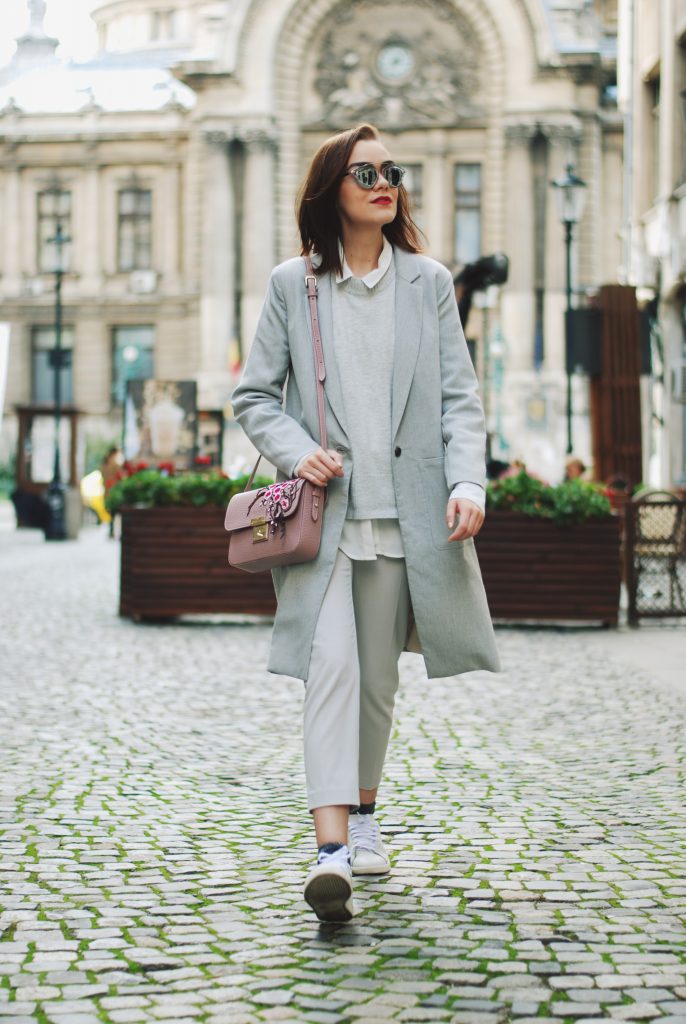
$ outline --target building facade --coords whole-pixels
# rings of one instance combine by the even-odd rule
[[[298,185],[317,144],[334,132],[365,120],[377,125],[395,158],[405,165],[416,217],[428,238],[427,252],[454,270],[484,254],[502,251],[510,257],[509,282],[478,297],[466,329],[475,349],[495,458],[523,458],[531,468],[552,479],[561,476],[565,447],[564,305],[566,284],[564,238],[549,185],[571,162],[588,185],[585,212],[575,234],[574,287],[583,292],[615,279],[621,259],[622,121],[616,106],[616,3],[610,0],[381,0],[245,0],[231,5],[223,0],[109,0],[94,7],[100,50],[88,65],[60,65],[42,29],[41,0],[31,0],[31,26],[10,67],[0,73],[0,194],[6,230],[0,270],[0,318],[13,326],[3,447],[13,444],[12,403],[48,398],[52,313],[50,259],[56,217],[67,219],[70,263],[65,283],[65,336],[75,355],[66,388],[86,414],[85,431],[116,438],[120,425],[122,388],[129,375],[198,380],[200,407],[225,408],[250,343],[272,266],[298,251],[293,210]],[[590,449],[585,381],[575,380],[575,449],[587,458]],[[225,447],[227,464],[247,450],[229,421]]]
[[[623,0],[620,9],[620,98],[627,125],[626,193],[624,274],[656,317],[652,343],[652,379],[644,387],[645,480],[662,488],[686,482],[686,0]]]

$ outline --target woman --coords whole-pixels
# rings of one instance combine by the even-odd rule
[[[392,723],[400,651],[411,648],[423,653],[429,678],[477,669],[500,670],[492,628],[473,543],[484,517],[485,431],[475,376],[458,316],[451,274],[443,265],[423,255],[399,169],[372,126],[362,125],[329,138],[315,154],[296,205],[303,255],[310,253],[317,272],[319,317],[326,367],[327,430],[330,448],[319,447],[315,377],[303,258],[293,258],[275,268],[242,378],[232,397],[235,416],[255,446],[276,467],[278,481],[298,476],[328,488],[320,551],[315,560],[272,571],[278,600],[268,670],[304,679],[304,753],[308,806],[314,820],[319,855],[306,880],[304,896],[320,920],[341,921],[353,917],[353,874],[384,874],[391,866],[373,813]]]

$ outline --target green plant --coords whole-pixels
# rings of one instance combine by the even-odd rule
[[[570,525],[592,519],[607,519],[612,513],[611,505],[601,485],[575,479],[553,486],[531,476],[522,470],[519,474],[490,482],[487,487],[487,504],[489,508],[513,511],[535,518],[544,518],[562,525]]]
[[[105,504],[111,515],[128,506],[162,507],[167,506],[201,507],[206,505],[225,507],[232,496],[244,489],[249,478],[245,475],[231,479],[220,473],[187,473],[176,476],[166,475],[155,469],[143,469],[119,480],[114,484],[105,497]],[[270,484],[273,480],[263,477],[255,477],[254,487],[261,487]]]

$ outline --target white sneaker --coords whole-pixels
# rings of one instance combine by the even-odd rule
[[[353,881],[348,847],[344,846],[331,853],[322,850],[318,855],[317,863],[310,871],[306,879],[304,889],[304,898],[314,911],[319,920],[329,922],[348,922],[355,914],[353,895]]]
[[[383,874],[390,871],[390,861],[381,836],[379,826],[372,814],[351,813],[349,817],[348,832],[353,874]]]

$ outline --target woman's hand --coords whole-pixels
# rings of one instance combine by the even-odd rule
[[[319,448],[303,460],[297,471],[298,476],[318,485],[326,485],[333,476],[344,476],[341,455],[334,450]]]
[[[476,503],[464,498],[449,500],[446,512],[447,525],[452,530],[457,514],[459,521],[459,526],[448,536],[448,541],[460,541],[475,536],[480,530],[485,518],[485,514]]]

